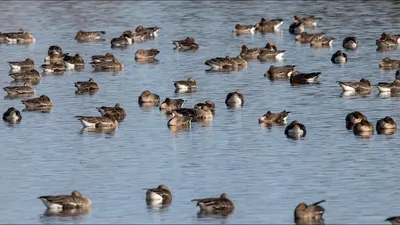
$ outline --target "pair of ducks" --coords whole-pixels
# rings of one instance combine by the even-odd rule
[[[355,111],[348,114],[345,119],[346,123],[346,128],[349,130],[353,130],[354,135],[365,136],[370,136],[374,134],[374,128],[372,124],[370,123],[365,115],[358,111]],[[382,118],[377,121],[376,126],[375,128],[378,134],[394,134],[397,130],[397,124],[391,117],[387,116],[384,118]]]
[[[366,94],[370,93],[372,90],[372,86],[369,80],[362,78],[360,81],[356,82],[348,82],[338,81],[339,84],[344,92],[346,92]],[[380,92],[385,93],[400,93],[400,80],[397,79],[392,82],[379,82],[378,84],[374,85]]]
[[[259,123],[268,126],[279,125],[283,125],[287,123],[287,118],[290,112],[285,110],[279,113],[273,113],[269,111],[265,114],[259,118]],[[296,120],[294,120],[285,128],[285,132],[284,132],[286,136],[291,138],[298,139],[302,137],[306,136],[306,128],[303,124]]]
[[[110,41],[111,45],[111,48],[119,47],[120,48],[124,48],[133,43],[138,42],[142,42],[146,39],[153,39],[158,36],[158,33],[161,28],[160,28],[156,26],[152,27],[148,27],[146,28],[140,25],[133,31],[131,30],[127,30],[123,32],[122,33],[119,37],[115,38],[114,38]]]
[[[23,31],[25,30],[21,28],[16,32],[0,32],[0,43],[17,44],[30,44],[35,42],[36,40],[31,33]]]
[[[242,45],[240,56],[241,56],[246,59],[258,59],[262,61],[265,60],[272,59],[276,59],[280,60],[283,59],[283,55],[285,54],[286,50],[278,50],[276,46],[273,42],[268,42],[264,48],[249,48],[245,45]]]
[[[264,77],[268,77],[271,81],[285,79],[289,79],[291,85],[313,84],[317,83],[319,81],[317,81],[321,72],[303,73],[295,70],[296,65],[291,65],[277,66],[271,65],[267,72],[264,73]]]
[[[95,55],[91,57],[92,62],[90,63],[95,69],[95,71],[104,71],[113,70],[113,71],[117,70],[121,70],[125,66],[121,63],[120,63],[118,59],[116,59],[112,53],[107,53],[104,55]]]
[[[119,103],[118,103],[113,107],[111,107],[103,106],[96,109],[101,113],[101,116],[75,116],[75,119],[76,118],[80,121],[84,128],[105,129],[114,129],[118,126],[120,121],[124,120],[126,116],[126,114],[125,110],[121,107]]]
[[[173,101],[180,105],[176,108],[172,110],[171,109],[172,115],[171,119],[167,122],[168,127],[191,127],[191,122],[197,122],[201,121],[205,122],[213,120],[214,115],[215,111],[215,105],[212,101],[208,100],[203,103],[198,103],[192,108],[182,108],[183,101],[180,99],[170,99],[168,98],[161,104],[160,109],[167,109],[163,106],[168,104],[170,106],[174,104]]]

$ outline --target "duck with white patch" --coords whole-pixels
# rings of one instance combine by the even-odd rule
[[[255,32],[256,27],[253,25],[244,25],[236,24],[234,30],[233,28],[232,32],[238,34],[236,35],[245,34],[254,34]]]
[[[56,210],[59,211],[72,209],[83,208],[90,208],[92,204],[92,202],[89,198],[82,195],[79,191],[75,190],[69,195],[56,195],[42,196],[38,197],[48,209]]]
[[[333,41],[337,39],[336,38],[323,35],[324,36],[317,35],[315,36],[314,36],[310,42],[310,46],[313,48],[327,48],[332,47]]]
[[[362,78],[360,81],[356,82],[350,82],[338,81],[337,84],[338,82],[340,86],[344,92],[355,92],[364,93],[368,93],[372,91],[372,86],[369,80]]]
[[[342,52],[343,51],[339,50],[337,51],[332,55],[331,60],[334,63],[339,64],[347,62],[347,54]]]
[[[190,77],[186,80],[174,81],[174,85],[176,89],[183,90],[192,90],[196,89],[196,80],[194,78]]]
[[[15,34],[6,36],[6,42],[9,44],[28,44],[35,43],[36,39],[35,38],[31,33],[27,32],[26,32],[22,34]]]
[[[381,82],[375,85],[374,86],[381,92],[387,92],[400,93],[400,80],[396,79],[396,80],[390,83],[386,82]]]
[[[244,104],[244,97],[240,90],[237,90],[237,91],[229,93],[228,94],[226,97],[225,104],[230,107],[243,106]]]
[[[11,69],[14,71],[26,70],[35,69],[35,65],[33,60],[29,58],[25,59],[27,60],[21,61],[16,61],[8,62]]]
[[[74,56],[66,56],[63,58],[64,64],[67,67],[65,68],[70,68],[72,69],[76,67],[83,67],[85,65],[85,61],[83,59],[79,54],[75,54]]]
[[[190,37],[185,38],[187,39],[182,40],[178,40],[172,41],[175,47],[174,49],[179,50],[186,51],[191,50],[195,50],[199,49],[199,45],[195,42],[194,38]]]
[[[167,126],[170,127],[191,127],[192,117],[184,115],[182,115],[176,112],[177,111],[172,111],[172,116],[170,120],[168,121]]]
[[[197,202],[196,206],[199,206],[201,211],[211,212],[216,213],[227,211],[233,211],[235,208],[235,204],[231,201],[226,193],[222,193],[219,198],[214,198],[216,197],[210,198],[196,199],[190,200],[193,202]]]
[[[20,111],[19,111],[13,107],[9,107],[6,112],[3,113],[3,121],[5,121],[11,123],[17,123],[21,121],[22,119],[22,117]]]
[[[304,32],[300,33],[300,34],[296,36],[295,41],[300,43],[301,44],[306,44],[311,43],[311,41],[314,37],[318,37],[319,38],[324,36],[326,34],[324,33],[311,33]]]
[[[47,74],[63,74],[66,69],[64,63],[60,62],[52,62],[54,63],[46,64],[42,64],[41,67],[44,73]]]
[[[114,59],[115,59],[114,55],[111,53],[107,53],[104,55],[94,55],[91,57],[92,61],[91,64],[93,64],[105,62],[109,62],[113,60]]]
[[[268,19],[262,18],[261,19],[256,25],[256,31],[263,33],[266,32],[275,32],[279,31],[281,25],[283,24],[283,20],[278,18],[274,19],[266,20]]]
[[[146,193],[146,202],[152,204],[170,204],[172,201],[172,194],[170,188],[165,185],[160,184],[157,188],[153,188],[145,189],[143,190],[147,190]]]
[[[323,221],[323,216],[325,209],[321,206],[318,204],[325,202],[325,200],[321,200],[321,201],[316,202],[309,205],[303,202],[298,204],[295,209],[294,212],[294,218],[296,222],[300,220],[305,222],[318,221],[320,222]]]
[[[289,137],[294,138],[305,137],[306,135],[306,128],[303,124],[296,120],[293,120],[285,129],[285,135]]]
[[[259,123],[272,124],[286,124],[288,115],[289,115],[290,111],[286,111],[286,110],[279,113],[273,113],[270,111],[266,111],[268,112],[259,118]]]
[[[321,18],[317,18],[313,16],[306,17],[302,18],[300,16],[296,15],[294,17],[294,21],[295,21],[303,23],[305,28],[312,28],[317,27],[317,24],[320,19],[321,21]]]
[[[222,57],[218,57],[210,59],[205,62],[205,65],[207,65],[211,67],[211,69],[218,70],[228,70],[230,71],[238,69],[239,65],[237,61],[233,59],[229,56],[227,56],[223,58]]]
[[[93,117],[85,116],[75,116],[82,124],[84,127],[97,128],[114,128],[118,127],[119,123],[118,118],[116,118],[114,114],[108,114],[108,113],[103,116],[97,116]]]
[[[298,71],[294,71],[291,75],[290,77],[290,81],[291,85],[311,84],[313,84],[317,83],[317,80],[321,72],[306,73],[302,73]]]
[[[304,32],[305,27],[303,23],[299,21],[294,21],[289,27],[289,33],[292,34],[298,35],[302,33],[303,32]]]
[[[353,36],[348,36],[350,37],[346,37],[343,41],[342,46],[343,44],[343,48],[351,50],[353,50],[357,49],[358,45],[358,40],[357,38]]]
[[[297,65],[293,65],[277,66],[271,65],[269,69],[264,75],[264,77],[267,77],[272,80],[282,78],[290,78],[290,77],[295,70],[295,66]]]

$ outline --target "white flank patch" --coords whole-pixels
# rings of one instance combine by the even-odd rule
[[[355,92],[355,89],[353,87],[345,85],[341,83],[340,84],[340,85],[343,90],[343,91],[348,92]]]

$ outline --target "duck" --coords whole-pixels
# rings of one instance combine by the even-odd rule
[[[348,92],[371,92],[372,88],[370,81],[364,78],[363,78],[358,82],[348,82],[338,81],[339,84],[343,90],[343,91]]]
[[[238,69],[239,65],[236,60],[233,59],[229,56],[223,57],[225,58],[218,57],[210,59],[205,62],[205,65],[207,65],[211,67],[211,69],[222,70],[234,70]],[[247,64],[247,61],[246,62]]]
[[[9,107],[6,112],[3,113],[3,121],[5,121],[11,123],[17,123],[21,121],[22,119],[22,117],[20,111],[19,111],[13,107]]]
[[[400,42],[400,38],[395,36],[384,33],[382,33],[381,37],[376,40],[376,44],[378,47],[379,48],[387,49],[388,48],[397,48],[397,47]]]
[[[30,69],[32,70],[29,70],[11,73],[8,75],[11,76],[14,80],[21,81],[27,81],[27,80],[32,82],[36,82],[41,80],[41,76],[40,76],[39,72],[34,69]]]
[[[348,36],[350,37],[346,37],[343,41],[342,46],[343,44],[343,48],[351,50],[354,50],[358,48],[358,40],[357,38],[353,36]]]
[[[317,80],[321,72],[306,73],[302,73],[298,71],[294,71],[291,75],[290,77],[290,81],[291,85],[306,84],[310,84],[317,83]]]
[[[338,64],[347,62],[347,54],[342,52],[343,51],[339,50],[337,51],[332,55],[331,60],[334,63]]]
[[[303,22],[298,21],[294,21],[289,27],[289,33],[292,34],[298,35],[302,33],[303,32],[304,32],[305,27]]]
[[[143,190],[146,190],[146,201],[151,202],[157,202],[161,204],[170,204],[172,201],[172,194],[170,189],[168,186],[161,184],[156,188],[147,188]]]
[[[310,46],[314,48],[318,48],[331,47],[334,40],[336,40],[336,38],[327,36],[323,35],[325,36],[315,35],[310,42]]]
[[[27,107],[25,108],[32,109],[41,109],[46,108],[44,109],[51,108],[53,105],[53,103],[48,96],[44,95],[41,95],[41,96],[37,98],[34,98],[23,100],[20,101]]]
[[[396,79],[396,80],[390,83],[384,82],[379,82],[379,83],[375,85],[380,92],[387,92],[400,93],[400,80]]]
[[[125,34],[125,36],[123,35],[118,36],[120,37],[114,38],[110,41],[112,49],[114,47],[124,47],[132,43],[132,40],[129,41],[128,37]]]
[[[112,53],[107,53],[104,55],[94,55],[91,57],[92,61],[91,64],[101,63],[106,62],[110,62],[114,59],[116,59]]]
[[[362,119],[362,120],[354,125],[353,129],[353,133],[356,135],[372,134],[374,133],[374,129],[372,124],[367,120],[366,119]]]
[[[140,96],[139,95],[138,102],[139,104],[146,103],[157,103],[157,105],[160,101],[160,99],[159,95],[152,93],[148,90],[144,90]]]
[[[210,100],[207,100],[203,103],[198,103],[193,107],[196,108],[202,109],[206,106],[211,109],[212,113],[215,113],[215,110],[216,106],[214,102]]]
[[[282,124],[286,123],[287,118],[290,112],[285,110],[279,113],[273,113],[270,111],[266,111],[268,112],[259,118],[259,123],[264,123],[271,124],[273,123],[278,124]]]
[[[44,62],[53,63],[63,63],[64,58],[66,58],[70,57],[70,53],[64,53],[62,54],[56,54],[48,55],[44,60]]]
[[[376,132],[377,130],[378,134],[383,133],[385,133],[380,131],[384,130],[388,130],[393,131],[389,133],[394,133],[397,129],[397,125],[396,123],[391,117],[387,116],[386,117],[379,119],[376,124]]]
[[[279,78],[290,78],[292,74],[295,70],[296,65],[291,65],[277,66],[271,65],[267,72],[264,75],[264,77],[267,77],[271,79],[272,80]]]
[[[314,37],[321,38],[326,35],[322,32],[318,33],[312,33],[302,32],[295,37],[295,41],[300,43],[302,44],[306,44],[311,43],[311,41]]]
[[[75,87],[79,90],[83,91],[87,91],[98,90],[99,88],[98,84],[95,82],[93,78],[91,78],[87,81],[79,81],[74,83]]]
[[[260,18],[262,19],[256,24],[256,31],[261,32],[274,32],[279,30],[281,25],[283,24],[283,20],[279,18],[268,20],[264,18]]]
[[[248,62],[239,55],[233,58],[233,59],[237,64],[238,68],[242,68],[247,67],[248,63]]]
[[[306,128],[303,124],[296,120],[293,120],[285,129],[285,135],[289,137],[305,137],[306,135]]]
[[[176,40],[172,41],[175,47],[174,49],[185,51],[191,50],[195,50],[199,49],[199,45],[195,42],[194,38],[190,37],[185,38],[187,39],[181,40]]]
[[[21,35],[23,35],[25,32],[23,28],[21,28],[16,32],[0,32],[0,43],[7,43],[7,42],[6,38],[10,36]]]
[[[103,116],[108,113],[110,113],[117,112],[119,115],[118,121],[121,121],[125,119],[126,115],[126,114],[125,110],[121,107],[119,103],[116,103],[114,107],[110,107],[104,106],[98,107],[97,109],[101,114]]]
[[[214,212],[224,211],[226,210],[233,211],[235,208],[235,204],[231,201],[226,193],[222,193],[219,198],[211,197],[213,198],[194,199],[190,201],[195,202],[197,202],[196,206],[199,206],[201,211]]]
[[[400,225],[400,217],[398,216],[393,216],[395,217],[390,217],[386,219],[385,220],[385,221],[389,221],[392,225]]]
[[[182,107],[186,100],[180,99],[174,99],[166,98],[162,104],[159,106],[160,110],[172,111],[178,109]]]
[[[148,38],[151,37],[149,38],[155,37],[157,36],[159,31],[161,28],[157,26],[149,27],[146,28],[141,25],[140,25],[136,27],[135,32],[138,33],[145,33],[145,34]]]
[[[357,123],[361,122],[361,120],[368,120],[366,116],[362,113],[358,111],[354,111],[352,112],[347,114],[346,119],[345,117],[346,124],[346,128],[350,130],[351,129],[353,129],[354,125]]]
[[[44,73],[63,73],[66,69],[64,63],[58,62],[52,62],[54,63],[46,64],[42,64],[41,67]]]
[[[83,208],[90,208],[92,204],[92,202],[89,198],[82,195],[79,191],[75,190],[69,195],[56,195],[42,196],[38,197],[48,209],[59,210],[65,210]]]
[[[2,88],[8,93],[8,95],[14,96],[23,95],[31,95],[35,94],[36,91],[35,90],[31,85],[32,84],[28,81],[25,81],[24,85],[22,86],[10,86]]]
[[[192,122],[201,121],[211,121],[213,118],[213,114],[212,109],[206,105],[201,107],[195,108],[181,108],[174,110],[179,114],[184,116],[188,116],[192,118]]]
[[[381,68],[388,69],[392,69],[399,68],[400,66],[400,60],[392,59],[390,57],[386,57],[379,63],[379,67]]]
[[[325,209],[321,206],[318,204],[325,202],[325,200],[321,200],[310,205],[307,205],[307,204],[303,202],[298,204],[295,209],[294,212],[295,221],[296,220],[304,220],[308,221],[313,220],[323,220],[323,216]]]
[[[231,107],[238,106],[243,106],[244,104],[244,97],[240,90],[237,90],[237,91],[229,93],[228,94],[226,97],[225,103],[226,105]]]
[[[248,48],[247,45],[242,45],[240,56],[246,58],[257,58],[262,50],[260,49],[262,48]]]
[[[75,54],[75,56],[66,56],[63,58],[64,64],[66,67],[67,68],[73,68],[86,65],[83,59],[79,54]]]
[[[30,44],[35,42],[36,40],[32,34],[28,32],[26,32],[22,34],[9,35],[5,38],[7,43],[12,44]]]
[[[273,58],[278,59],[282,59],[284,54],[285,54],[286,50],[277,50],[277,49],[276,45],[272,42],[268,42],[265,47],[264,49],[259,49],[261,50],[258,56],[258,59],[262,60],[264,59]]]
[[[61,47],[58,45],[53,45],[49,47],[48,50],[48,56],[55,55],[63,55],[63,51]]]
[[[161,52],[159,50],[155,49],[143,50],[145,49],[140,49],[136,51],[135,55],[135,59],[138,60],[144,60],[155,59],[156,55],[157,55]]]
[[[303,23],[305,28],[312,28],[317,27],[317,22],[322,19],[321,18],[317,18],[313,16],[307,17],[302,18],[297,15],[294,15],[294,21],[300,22]]]
[[[145,32],[139,33],[134,31],[128,30],[127,30],[122,33],[122,36],[124,36],[128,42],[128,44],[130,44],[138,42],[143,42],[146,36],[148,36],[150,39],[151,37],[147,35],[146,34]]]
[[[194,78],[190,77],[188,78],[187,79],[187,80],[174,81],[174,85],[176,89],[185,90],[197,89],[196,88],[196,80]]]
[[[112,69],[119,70],[123,68],[124,68],[124,64],[121,63],[116,59],[115,58],[110,61],[106,61],[93,64],[95,70],[103,70]]]
[[[78,42],[91,41],[104,40],[102,36],[103,35],[107,33],[104,31],[87,31],[79,30],[76,35],[75,38]]]
[[[8,61],[9,65],[13,71],[27,70],[31,69],[35,69],[35,65],[33,60],[29,58],[28,58],[23,61],[17,61],[9,62]]]
[[[172,111],[172,118],[167,122],[168,127],[173,127],[177,126],[182,127],[191,127],[191,125],[192,117],[181,115],[175,111]]]
[[[240,34],[254,34],[255,32],[256,26],[254,25],[244,25],[236,24],[234,29],[232,31],[233,33]]]
[[[107,113],[103,116],[95,116],[91,117],[87,116],[75,116],[82,124],[85,128],[114,128],[118,127],[119,121],[118,123],[118,118],[116,118],[114,114]]]

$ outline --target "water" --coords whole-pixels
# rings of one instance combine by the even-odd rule
[[[384,57],[400,58],[398,52],[376,52],[375,40],[382,32],[400,33],[399,3],[395,1],[359,1],[343,2],[313,1],[278,2],[238,1],[221,2],[207,1],[160,1],[83,1],[79,2],[14,1],[0,3],[1,31],[13,31],[23,27],[38,39],[33,45],[0,45],[0,81],[3,87],[10,85],[7,62],[31,58],[40,66],[50,45],[59,44],[65,52],[80,53],[88,63],[91,55],[113,53],[126,67],[119,73],[93,73],[90,64],[81,72],[69,71],[61,76],[45,76],[36,87],[36,96],[47,94],[55,104],[51,113],[22,112],[23,121],[17,126],[3,125],[0,134],[3,144],[0,165],[1,176],[0,217],[2,223],[199,223],[293,223],[293,210],[300,201],[309,203],[324,199],[326,223],[381,223],[389,216],[399,215],[400,207],[397,203],[399,171],[397,156],[398,133],[392,136],[375,135],[369,139],[361,139],[345,129],[344,119],[347,113],[356,110],[363,112],[374,125],[377,119],[389,116],[399,121],[399,98],[382,98],[375,89],[369,96],[340,97],[341,89],[335,82],[339,80],[354,81],[365,77],[374,83],[394,80],[394,70],[379,70],[378,63]],[[242,72],[220,73],[208,73],[203,61],[213,57],[239,54],[241,45],[246,44],[250,47],[262,47],[269,41],[275,42],[279,49],[287,50],[284,62],[274,65],[295,64],[301,72],[322,72],[319,85],[291,87],[288,81],[272,82],[263,75],[272,63],[251,62]],[[167,127],[168,116],[161,113],[158,108],[144,109],[138,106],[137,97],[146,89],[159,94],[163,100],[167,97],[184,98],[188,107],[208,99],[213,100],[217,106],[215,119],[209,124],[195,123],[190,131],[174,132]],[[42,195],[69,193],[76,188],[93,200],[91,213],[77,217],[42,217],[45,207],[36,197]],[[294,14],[311,14],[323,18],[314,32],[322,31],[337,39],[331,49],[312,49],[307,45],[298,45],[287,31]],[[118,102],[127,111],[127,117],[114,134],[80,133],[82,126],[73,116],[80,115],[98,115],[96,107],[113,105]],[[289,122],[295,118],[307,126],[307,137],[296,141],[285,138],[284,127],[266,128],[258,124],[258,118],[268,110],[275,112],[290,110]],[[237,205],[235,212],[226,218],[198,218],[193,198],[218,196],[225,191]],[[110,49],[109,41],[125,30],[141,25],[148,26],[158,25],[162,29],[158,38],[134,45],[125,50]],[[230,33],[236,23],[255,24],[261,17],[285,19],[280,33],[237,37]],[[154,187],[166,183],[172,190],[174,198],[171,206],[161,211],[146,207],[143,188]],[[360,47],[354,52],[347,52],[350,61],[342,66],[330,63],[330,56],[340,48],[343,38],[353,35],[359,37]],[[107,30],[106,42],[76,44],[74,37],[78,29],[89,30]],[[134,61],[134,52],[140,48],[159,48],[158,63],[140,64]],[[98,82],[100,89],[95,95],[75,95],[73,83],[91,78]],[[173,52],[172,40],[183,39],[192,35],[200,45],[200,50],[193,52]],[[197,79],[197,92],[188,94],[175,94],[172,81],[185,79],[191,76]],[[234,110],[226,108],[224,101],[227,93],[239,89],[245,94],[244,108]],[[23,106],[20,100],[0,100],[0,110],[13,106],[22,111]]]

